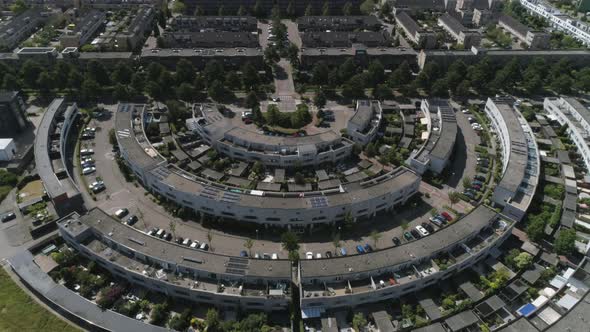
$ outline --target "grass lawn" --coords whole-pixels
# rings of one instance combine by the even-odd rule
[[[80,331],[73,327],[48,311],[37,303],[24,292],[8,275],[4,269],[0,268],[0,331],[48,331],[75,332]]]

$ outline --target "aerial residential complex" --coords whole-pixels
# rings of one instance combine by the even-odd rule
[[[551,26],[558,30],[569,34],[580,41],[587,46],[590,46],[590,27],[589,25],[571,18],[571,17],[562,13],[557,9],[541,0],[521,0],[520,3],[532,13],[547,19]]]
[[[504,208],[503,213],[519,221],[524,217],[534,195],[539,179],[540,170],[539,151],[531,129],[518,110],[517,104],[511,99],[493,99],[489,98],[486,103],[485,110],[497,135],[502,151],[502,178],[494,190],[492,198],[493,202]]]
[[[588,144],[588,139],[590,131],[590,112],[587,107],[583,105],[574,98],[568,97],[562,97],[560,98],[546,98],[544,101],[544,109],[556,120],[562,125],[567,125],[567,132],[579,151],[585,163],[586,167],[590,169],[590,148]]]
[[[38,300],[53,310],[40,322],[51,322],[55,314],[87,331],[234,331],[529,332],[583,331],[587,324],[583,315],[590,298],[590,111],[587,98],[590,50],[583,48],[585,25],[536,0],[470,0],[290,1],[134,0],[26,1],[0,0],[0,239],[0,258],[7,273],[1,282],[30,290],[14,303],[0,300],[13,322],[27,320],[15,310],[41,312],[34,304]]]
[[[442,173],[444,169],[448,164],[453,153],[457,134],[457,124],[453,108],[449,105],[448,101],[432,99],[433,100],[423,100],[421,104],[421,109],[426,125],[426,141],[420,149],[414,152],[409,161],[410,167],[420,174],[424,174],[428,170],[438,174]]]

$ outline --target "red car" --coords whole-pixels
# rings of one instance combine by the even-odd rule
[[[473,185],[472,188],[479,191],[481,188],[481,186],[477,185]]]
[[[453,220],[452,216],[448,213],[446,212],[442,212],[441,214],[443,217],[449,221],[452,221]]]

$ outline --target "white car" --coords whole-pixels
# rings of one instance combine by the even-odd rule
[[[86,127],[84,130],[88,132],[92,132],[92,133],[96,132],[96,128],[94,127]]]
[[[82,169],[82,174],[85,175],[91,174],[95,172],[96,170],[96,168],[94,167],[87,167]]]
[[[310,260],[313,259],[313,253],[311,252],[306,252],[306,259]]]
[[[273,253],[271,257],[271,259],[276,260],[278,259],[278,255],[275,253]]]
[[[321,259],[322,257],[321,253],[316,253],[316,259]]]
[[[81,151],[80,149],[80,154],[83,155],[90,155],[94,154],[94,153],[93,149],[82,149]]]
[[[423,227],[419,225],[417,226],[416,227],[416,231],[417,229],[419,233],[423,236],[428,236],[430,233]]]
[[[190,246],[190,248],[195,249],[197,249],[199,247],[199,243],[200,242],[197,241],[193,242]]]
[[[468,109],[463,109],[462,112],[464,114],[469,114],[470,113]]]
[[[120,209],[115,212],[115,216],[118,218],[121,218],[127,215],[129,212],[127,208],[123,208],[121,209]]]

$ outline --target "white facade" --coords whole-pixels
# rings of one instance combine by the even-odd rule
[[[590,46],[590,26],[576,20],[562,13],[558,10],[539,0],[520,0],[520,3],[532,13],[542,17],[548,20],[552,27],[569,35],[579,40],[587,46]]]
[[[0,161],[9,161],[13,159],[16,152],[16,147],[12,138],[4,138],[0,139]]]
[[[590,169],[590,148],[588,142],[590,135],[590,125],[589,120],[586,116],[590,113],[590,111],[574,99],[572,98],[545,98],[544,103],[544,109],[562,125],[568,125],[567,133],[577,147],[579,152],[583,159],[587,170]]]
[[[530,127],[518,109],[518,104],[510,99],[494,99],[488,98],[485,107],[486,114],[490,120],[502,152],[502,178],[495,188],[492,197],[494,203],[504,208],[503,213],[508,216],[518,221],[524,217],[536,190],[539,181],[540,165],[539,153],[535,138]]]

